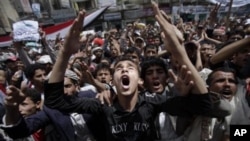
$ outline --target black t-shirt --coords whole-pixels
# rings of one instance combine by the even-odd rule
[[[74,97],[65,99],[63,96],[63,81],[58,83],[48,84],[47,82],[45,85],[45,105],[51,108],[55,108],[67,112],[90,113],[96,116],[100,116],[105,127],[106,136],[108,141],[136,141],[140,140],[145,141],[151,141],[155,139],[155,135],[156,131],[155,128],[154,121],[158,113],[162,112],[166,112],[173,115],[184,116],[190,116],[200,114],[204,114],[212,109],[211,100],[209,94],[197,95],[191,95],[184,97],[176,97],[168,99],[164,98],[160,95],[155,94],[155,95],[150,94],[138,95],[138,100],[136,105],[133,111],[129,112],[125,111],[119,103],[118,99],[115,99],[112,106],[103,105],[96,99],[78,98]]]

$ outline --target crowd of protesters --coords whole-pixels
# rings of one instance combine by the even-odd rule
[[[216,19],[220,5],[215,5],[209,16],[205,21],[195,22],[183,22],[181,18],[174,21],[169,16],[159,9],[157,3],[151,2],[155,15],[155,24],[148,24],[142,23],[138,20],[132,23],[128,23],[122,30],[113,28],[108,31],[99,31],[94,34],[81,35],[85,12],[84,10],[79,13],[66,37],[62,39],[59,34],[53,43],[46,40],[46,34],[40,29],[42,47],[38,50],[27,47],[21,42],[14,42],[13,47],[1,48],[0,87],[0,130],[1,140],[54,141],[154,141],[230,141],[230,125],[250,125],[250,119],[250,25],[250,16],[230,18],[228,21]]]

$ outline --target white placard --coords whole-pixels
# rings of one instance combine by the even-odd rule
[[[39,37],[38,27],[38,23],[37,21],[27,20],[23,20],[25,21],[20,21],[13,24],[13,33],[14,35],[13,40],[16,41],[38,41],[40,36]]]

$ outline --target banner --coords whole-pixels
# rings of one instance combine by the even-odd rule
[[[240,7],[245,5],[250,4],[250,0],[233,0],[232,8],[233,7]],[[216,4],[216,3],[220,3],[224,6],[228,6],[230,2],[230,0],[206,0],[206,1]]]

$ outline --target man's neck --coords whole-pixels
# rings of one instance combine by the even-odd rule
[[[134,110],[132,109],[134,109],[138,99],[138,94],[134,94],[130,96],[126,96],[118,95],[118,97],[119,103],[125,111],[130,112]]]

